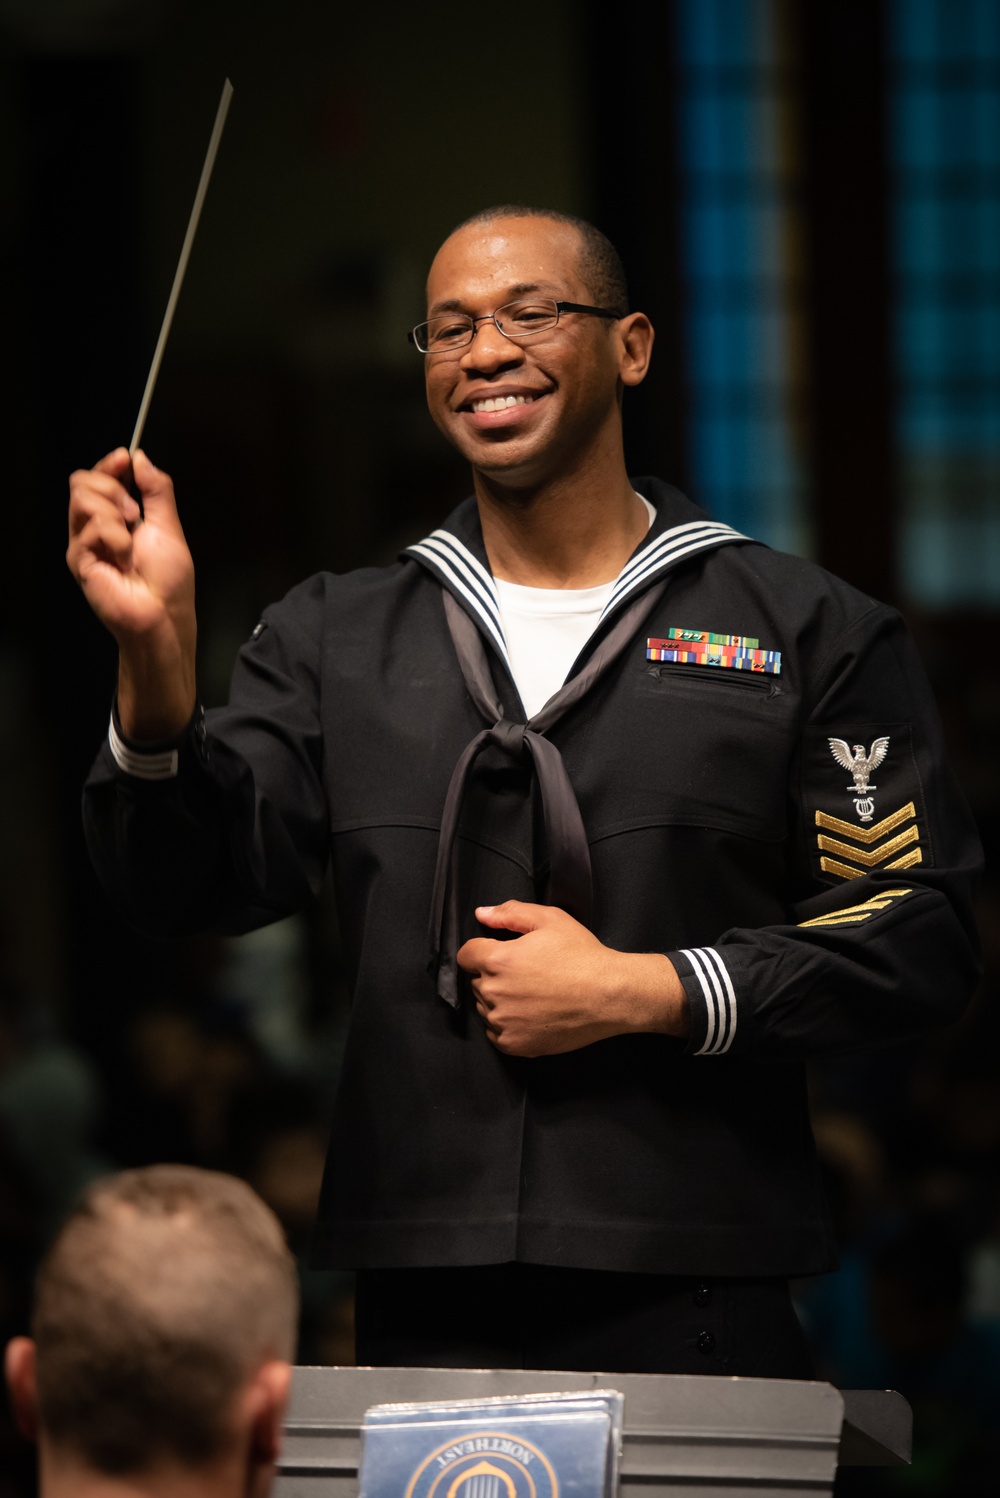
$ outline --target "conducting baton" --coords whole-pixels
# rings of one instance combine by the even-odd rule
[[[140,442],[191,251],[233,92],[233,86],[227,77],[224,83],[200,178],[168,301],[129,448],[130,461]],[[141,511],[142,505],[141,497],[137,496]]]

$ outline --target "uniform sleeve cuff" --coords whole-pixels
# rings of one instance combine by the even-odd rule
[[[686,1049],[687,1054],[708,1056],[725,1054],[731,1047],[736,1034],[737,1022],[737,1000],[732,978],[718,950],[713,947],[680,950],[667,954],[677,972],[688,1000],[691,1018],[691,1030]]]
[[[139,743],[126,737],[122,731],[115,700],[112,706],[108,735],[110,752],[120,770],[135,778],[148,781],[161,781],[176,778],[179,770],[181,750],[193,729],[196,733],[203,723],[204,713],[200,705],[182,733],[174,738],[154,743]]]

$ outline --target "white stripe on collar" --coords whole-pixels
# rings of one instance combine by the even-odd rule
[[[509,659],[503,628],[498,594],[493,577],[472,552],[448,530],[439,529],[407,550],[425,558],[462,596],[481,620],[509,667]],[[728,525],[712,521],[692,521],[669,529],[643,547],[624,567],[616,580],[612,594],[600,617],[600,623],[633,591],[666,566],[672,566],[689,555],[734,540],[750,539]]]
[[[498,647],[505,661],[509,664],[507,649],[503,633],[498,596],[493,577],[466,546],[446,530],[439,529],[407,550],[425,557],[447,579],[470,605],[485,625]]]
[[[667,564],[672,565],[695,552],[713,547],[729,540],[749,539],[724,523],[708,521],[695,521],[673,527],[649,543],[625,566],[617,579],[613,593],[603,613],[602,618],[615,609],[622,599]]]

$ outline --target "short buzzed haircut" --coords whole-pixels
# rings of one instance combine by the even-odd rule
[[[232,1439],[229,1421],[237,1391],[270,1359],[293,1360],[298,1310],[298,1286],[295,1265],[276,1217],[246,1184],[230,1176],[185,1166],[163,1165],[128,1171],[92,1184],[64,1226],[38,1271],[32,1329],[36,1344],[39,1421],[53,1447],[71,1451],[98,1472],[115,1475],[144,1471],[164,1460],[195,1468],[224,1453]]]
[[[614,245],[601,230],[585,219],[553,209],[517,204],[508,204],[486,208],[464,220],[453,232],[479,224],[488,224],[504,218],[541,218],[573,228],[579,236],[581,242],[580,269],[595,304],[625,314],[629,311],[628,285],[622,261]]]

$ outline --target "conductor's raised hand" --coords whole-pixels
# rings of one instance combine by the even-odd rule
[[[119,643],[119,713],[124,731],[138,738],[161,739],[180,732],[190,718],[196,702],[195,671],[196,624],[193,562],[180,524],[171,478],[153,465],[141,450],[135,453],[132,466],[145,517],[125,487],[129,468],[128,450],[119,447],[89,470],[79,470],[70,477],[68,565],[94,611]]]
[[[588,929],[559,908],[509,900],[501,905],[476,908],[480,924],[520,934],[515,941],[481,937],[468,940],[457,953],[458,964],[470,975],[477,1009],[492,1043],[505,1054],[536,1058],[570,1051],[616,1035],[651,1032],[683,1037],[690,1027],[686,998],[673,965],[665,955],[621,952],[603,945]]]
[[[194,567],[180,525],[170,477],[156,469],[141,451],[134,455],[135,482],[143,498],[145,521],[140,523],[140,507],[124,487],[130,463],[127,449],[119,448],[89,470],[79,470],[70,477],[68,565],[95,612],[120,642],[135,635],[164,629],[172,623],[175,630],[188,612],[194,610]]]

